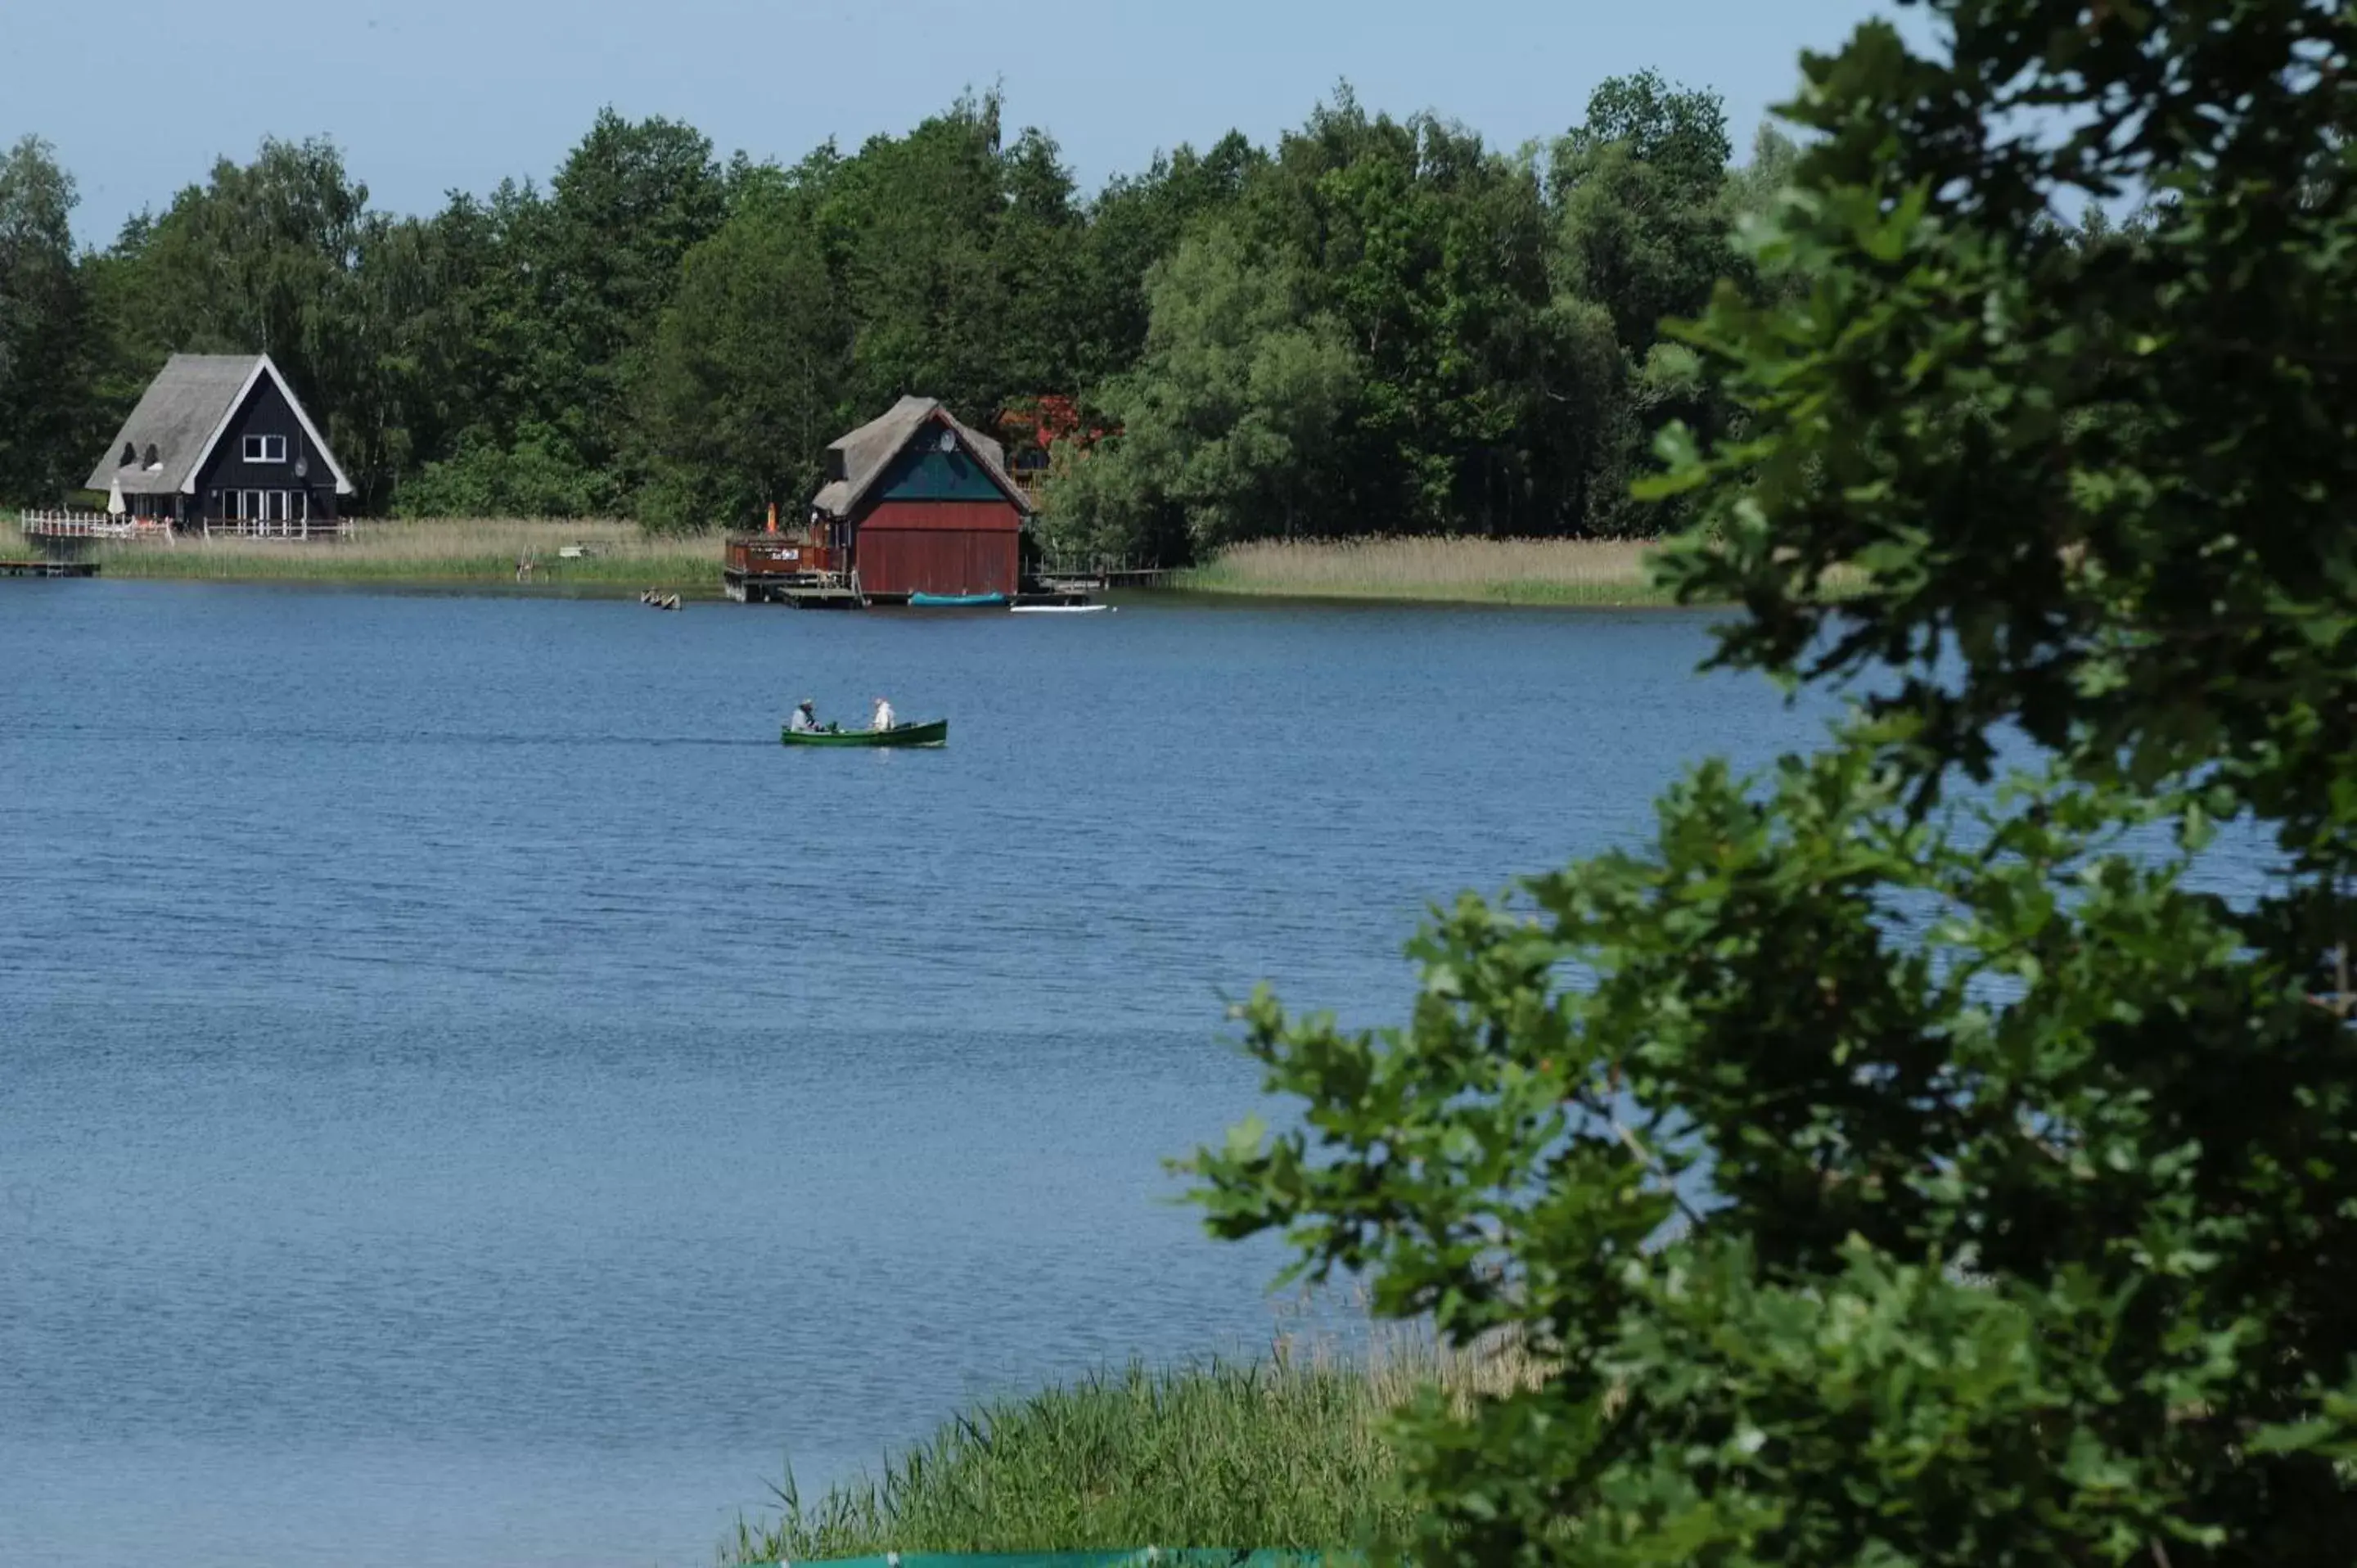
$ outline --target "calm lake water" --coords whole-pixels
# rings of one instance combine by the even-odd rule
[[[1206,1241],[1160,1165],[1254,1108],[1257,1076],[1222,1031],[1222,999],[1267,977],[1293,1001],[1370,1023],[1397,1016],[1413,979],[1398,952],[1426,905],[1638,835],[1679,765],[1712,750],[1758,761],[1817,732],[1757,681],[1694,677],[1707,618],[1684,614],[1154,606],[1089,618],[837,616],[775,610],[106,583],[0,584],[0,1562],[50,1564],[697,1564],[791,1460],[807,1490],[922,1435],[961,1402],[1138,1356],[1160,1359],[1266,1343],[1275,1252]],[[879,691],[907,717],[950,715],[952,745],[940,753],[787,752],[774,732],[795,697],[849,720]]]

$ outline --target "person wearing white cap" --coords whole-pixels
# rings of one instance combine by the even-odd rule
[[[814,717],[813,699],[804,698],[794,709],[788,722],[788,729],[793,733],[814,733],[820,728]]]
[[[880,695],[875,698],[875,707],[871,722],[871,730],[878,732],[885,731],[894,727],[895,722],[894,711],[887,699]]]

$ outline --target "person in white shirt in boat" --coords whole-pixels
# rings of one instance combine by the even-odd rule
[[[821,727],[815,720],[813,709],[813,701],[806,698],[802,701],[792,712],[788,722],[788,729],[793,733],[816,733]]]
[[[887,699],[879,695],[875,700],[875,707],[871,723],[871,730],[879,732],[893,728],[896,722],[894,711]]]

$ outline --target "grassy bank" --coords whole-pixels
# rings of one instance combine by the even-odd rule
[[[95,542],[84,547],[109,576],[158,579],[441,585],[636,592],[650,587],[693,596],[717,596],[720,586],[721,546],[716,536],[653,536],[625,521],[547,522],[515,520],[437,520],[414,521],[365,521],[350,523],[342,537],[318,541],[181,538],[169,542]],[[0,554],[30,553],[12,524],[0,540]],[[587,558],[564,560],[558,551],[575,543],[588,547]],[[518,583],[516,570],[520,557],[534,563],[527,582]]]
[[[722,1553],[731,1563],[796,1562],[898,1552],[1055,1552],[1157,1546],[1333,1549],[1362,1543],[1374,1529],[1405,1524],[1381,1418],[1420,1391],[1436,1385],[1462,1400],[1531,1374],[1528,1363],[1513,1354],[1478,1358],[1439,1351],[1426,1340],[1392,1337],[1365,1357],[1283,1352],[1259,1363],[1212,1362],[1168,1372],[1135,1367],[1022,1399],[994,1403],[957,1419],[873,1476],[834,1488],[813,1504],[800,1498],[790,1478],[780,1489],[781,1516],[767,1529],[743,1522]]]
[[[1264,542],[1230,548],[1207,565],[1181,575],[1176,585],[1193,591],[1232,595],[1534,605],[1666,605],[1672,599],[1650,582],[1645,561],[1652,545],[1642,542],[1431,537],[1302,542]]]

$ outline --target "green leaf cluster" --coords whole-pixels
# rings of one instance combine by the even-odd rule
[[[1605,81],[1591,98],[1586,120],[1552,146],[1502,154],[1441,117],[1370,114],[1345,87],[1247,174],[1233,202],[1202,216],[1146,279],[1150,326],[1135,364],[1098,386],[1093,400],[1120,432],[1089,476],[1052,496],[1049,514],[1065,540],[1114,553],[1206,552],[1242,539],[1451,531],[1522,536],[1658,532],[1663,514],[1631,505],[1628,488],[1657,430],[1676,416],[1716,424],[1717,406],[1681,350],[1657,352],[1661,317],[1701,309],[1718,279],[1749,275],[1730,242],[1732,218],[1749,188],[1733,177],[1719,100],[1646,74]],[[1753,158],[1761,175],[1789,160],[1790,145],[1770,134]]]
[[[48,496],[78,484],[89,470],[74,471],[73,439],[87,424],[92,366],[88,363],[91,304],[88,281],[76,268],[70,226],[75,194],[72,178],[58,166],[48,145],[29,135],[0,155],[0,498]]]
[[[1362,1034],[1257,997],[1241,1012],[1247,1041],[1296,1114],[1197,1155],[1198,1194],[1218,1234],[1285,1233],[1308,1273],[1363,1273],[1383,1313],[1430,1318],[1458,1345],[1512,1339],[1550,1372],[1466,1412],[1427,1405],[1400,1433],[1419,1523],[1388,1544],[1427,1563],[2341,1564],[2357,1534],[2357,1083],[2345,885],[2357,791],[2357,587],[2349,574],[2351,299],[2357,298],[2347,10],[2286,0],[2195,0],[2166,6],[1935,0],[1938,48],[1919,53],[1881,23],[1805,65],[1793,182],[1745,227],[1757,287],[1727,282],[1674,337],[1728,413],[1722,426],[1670,425],[1650,495],[1691,509],[1665,573],[1686,596],[1739,603],[1714,661],[1857,693],[1824,749],[1749,779],[1706,763],[1664,795],[1652,842],[1439,913],[1413,950],[1423,983],[1405,1026]],[[2221,832],[2272,854],[2266,882],[2218,892],[2201,856]],[[2132,223],[2062,220],[2083,202],[2145,205]]]

